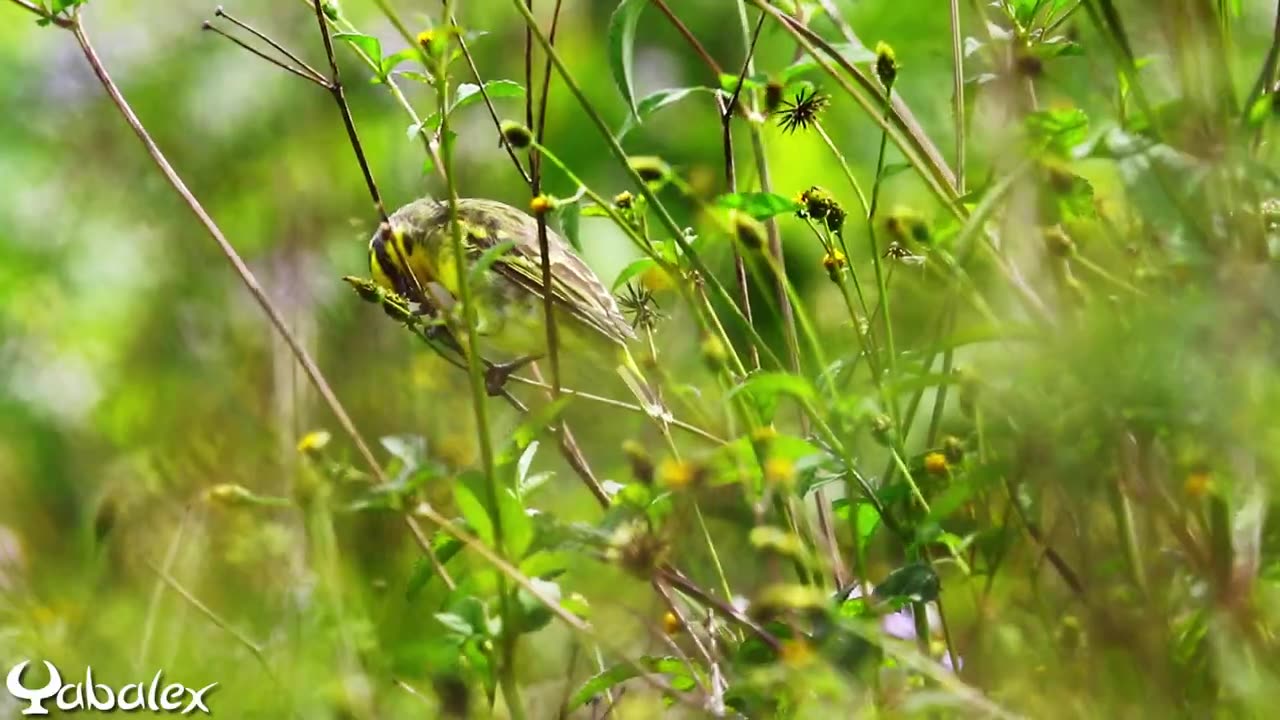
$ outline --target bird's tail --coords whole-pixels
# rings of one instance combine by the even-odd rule
[[[665,405],[657,388],[648,382],[628,349],[624,348],[621,351],[621,362],[617,369],[618,374],[648,415],[659,422],[664,429],[672,421],[673,417],[670,411]]]

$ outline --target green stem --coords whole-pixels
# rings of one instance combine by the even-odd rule
[[[587,98],[555,49],[538,26],[535,19],[521,0],[513,0],[513,4],[552,61],[565,84],[578,101],[584,112],[592,121],[614,156],[626,169],[636,188],[655,210],[661,222],[693,269],[712,290],[717,298],[722,301],[731,309],[735,319],[762,354],[767,355],[774,366],[781,368],[782,364],[746,317],[729,292],[704,263],[697,251],[689,242],[681,229],[653,191],[628,161],[627,155],[615,138],[609,126]],[[731,346],[727,337],[722,338],[727,348]]]

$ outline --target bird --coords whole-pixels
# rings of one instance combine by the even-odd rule
[[[544,283],[538,223],[532,215],[497,200],[463,197],[455,202],[468,270],[481,356],[490,362],[485,382],[490,393],[497,395],[509,374],[542,356],[546,352],[545,296],[551,294],[561,352],[613,353],[619,374],[650,416],[669,417],[657,393],[644,378],[627,346],[638,337],[606,286],[560,235],[547,227],[547,245],[550,262],[550,283]],[[369,242],[370,272],[375,283],[410,300],[419,314],[453,313],[458,323],[459,265],[452,239],[450,203],[424,196],[397,209],[378,228]]]

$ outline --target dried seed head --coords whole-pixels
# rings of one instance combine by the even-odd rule
[[[664,562],[668,549],[667,545],[654,533],[646,523],[637,520],[620,525],[614,532],[609,544],[608,558],[632,574],[643,579],[650,578],[656,568]]]
[[[511,147],[518,149],[525,149],[529,147],[533,140],[533,136],[529,128],[522,124],[514,121],[505,120],[500,124],[500,129],[502,136]]]
[[[788,133],[806,130],[817,122],[821,114],[830,103],[829,97],[811,88],[802,89],[792,100],[781,102],[778,108],[774,113],[778,118],[778,122],[783,131]]]
[[[825,223],[830,230],[837,233],[841,232],[846,215],[842,207],[832,194],[818,186],[812,186],[798,196],[798,202],[803,206],[797,214],[801,217],[815,220]]]

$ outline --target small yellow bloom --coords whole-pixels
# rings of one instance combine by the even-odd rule
[[[775,428],[771,426],[762,426],[755,429],[752,434],[752,442],[758,444],[771,442],[777,436],[777,432]]]
[[[949,464],[946,455],[940,452],[931,452],[926,454],[923,460],[924,469],[930,474],[935,475],[943,475],[947,473],[949,468]]]
[[[810,664],[814,657],[813,649],[807,641],[796,639],[783,641],[780,651],[780,659],[786,665],[792,667],[802,667]]]
[[[1212,486],[1210,474],[1206,471],[1197,471],[1189,474],[1184,484],[1184,492],[1190,497],[1194,499],[1199,499],[1208,494]]]
[[[328,431],[322,430],[316,430],[308,433],[301,438],[297,444],[297,449],[299,453],[311,455],[320,453],[327,446],[331,439],[331,435]]]
[[[847,259],[843,252],[834,248],[825,255],[822,262],[824,267],[829,274],[834,274],[843,269],[847,264]]]
[[[654,292],[672,289],[673,283],[668,273],[664,270],[656,266],[649,268],[642,273],[640,277],[641,284],[646,289]]]
[[[677,490],[685,488],[695,483],[699,478],[701,470],[692,463],[682,460],[677,460],[668,458],[661,463],[658,474],[660,483],[665,487],[672,490]]]
[[[796,478],[795,465],[788,459],[776,457],[771,457],[764,463],[764,474],[765,482],[770,485],[788,488],[792,486]]]
[[[206,501],[221,503],[234,506],[247,504],[252,501],[253,495],[248,489],[240,485],[228,483],[222,483],[210,487],[205,493]]]
[[[671,636],[677,635],[682,631],[684,626],[680,619],[675,613],[668,611],[663,616],[662,620],[663,630],[666,635]]]
[[[530,205],[531,211],[536,215],[541,215],[553,210],[556,206],[556,202],[554,198],[546,195],[539,195],[531,199]]]

